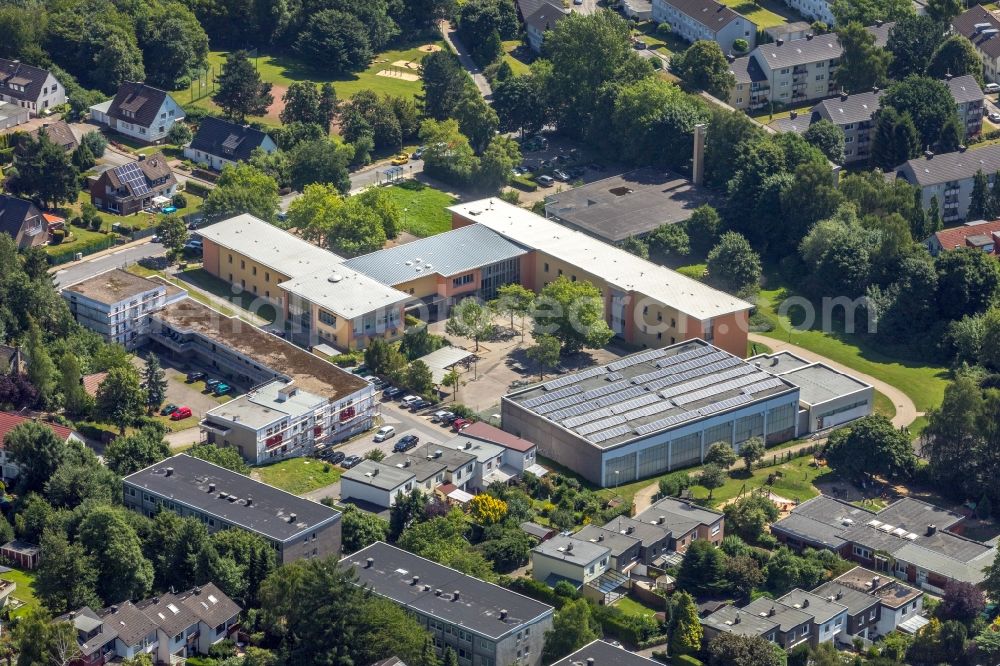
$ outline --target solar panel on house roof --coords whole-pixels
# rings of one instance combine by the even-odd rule
[[[122,183],[127,185],[134,195],[142,195],[150,192],[144,173],[142,172],[137,163],[131,162],[115,168],[115,173],[117,177]]]

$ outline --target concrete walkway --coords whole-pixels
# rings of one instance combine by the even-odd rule
[[[896,387],[874,377],[861,373],[856,370],[806,349],[790,343],[758,334],[749,333],[749,341],[764,344],[776,352],[781,351],[787,351],[812,362],[821,362],[835,369],[853,376],[871,385],[890,399],[895,407],[896,413],[891,421],[898,428],[910,425],[918,416],[922,416],[924,412],[918,412],[912,400],[904,393]]]
[[[453,51],[457,54],[461,64],[470,74],[483,97],[488,101],[492,98],[492,90],[488,81],[458,36],[457,31],[448,21],[440,21],[439,28],[443,38]]]

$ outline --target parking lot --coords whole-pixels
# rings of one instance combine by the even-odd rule
[[[523,158],[520,166],[530,169],[524,176],[537,180],[539,176],[547,175],[553,178],[553,182],[547,186],[539,182],[539,187],[534,193],[517,190],[522,202],[533,202],[542,200],[545,196],[571,188],[572,184],[580,181],[588,183],[606,178],[622,171],[623,167],[617,163],[595,162],[589,154],[572,141],[562,137],[546,136],[547,147],[534,149],[539,143],[528,143],[522,151]],[[558,170],[570,178],[563,181],[556,176]]]

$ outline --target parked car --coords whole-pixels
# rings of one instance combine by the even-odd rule
[[[420,146],[413,152],[412,157],[415,159],[422,159],[423,154],[426,150],[426,146]]]
[[[567,169],[566,171],[570,176],[572,178],[581,178],[587,170],[583,167],[578,166]]]
[[[537,184],[543,187],[551,187],[554,183],[554,179],[547,175],[541,175],[536,178]]]
[[[386,388],[387,384],[384,380],[376,378],[376,379],[372,381],[373,387],[377,390],[381,390]]]
[[[432,416],[431,421],[437,423],[445,422],[448,417],[452,415],[452,412],[444,410],[435,412]]]
[[[391,162],[391,164],[396,166],[403,165],[409,162],[409,156],[405,154],[398,154]]]
[[[558,180],[562,182],[568,182],[570,179],[570,175],[564,171],[558,169],[553,172],[553,177]]]
[[[404,452],[416,447],[419,440],[419,438],[415,435],[410,434],[402,437],[393,447],[393,452]]]
[[[178,406],[172,403],[169,403],[160,410],[160,414],[164,416],[170,415],[175,412],[178,408]]]
[[[378,379],[376,376],[372,375],[368,375],[363,377],[364,380],[370,383],[375,383]]]
[[[402,389],[393,386],[389,386],[383,390],[382,394],[383,398],[387,399],[391,399],[402,393]]]
[[[205,385],[208,390],[214,390],[218,385],[222,383],[222,381],[218,379],[208,379],[205,381]]]
[[[326,453],[325,460],[333,464],[340,464],[345,460],[346,456],[345,452],[339,451],[330,451]]]
[[[196,371],[187,373],[186,378],[186,383],[191,383],[202,380],[206,379],[206,375],[204,372]]]
[[[381,442],[391,438],[395,435],[395,430],[393,426],[382,426],[376,433],[374,437],[374,442]]]
[[[451,425],[453,431],[458,432],[465,427],[472,423],[470,420],[462,418],[457,418]]]
[[[407,408],[414,402],[422,399],[418,396],[414,395],[408,395],[401,399],[401,405]]]
[[[448,425],[452,424],[461,417],[458,414],[450,413],[449,416],[443,421]]]
[[[996,123],[1000,123],[1000,113],[995,112],[991,112],[988,117],[991,122]]]
[[[344,458],[344,459],[340,464],[342,468],[346,469],[350,469],[359,464],[362,460],[361,456],[355,455],[351,455]]]
[[[170,418],[171,420],[176,421],[182,420],[188,418],[192,416],[192,411],[189,407],[185,406],[181,406],[171,413]]]
[[[428,400],[424,399],[420,399],[409,404],[409,409],[414,412],[427,408],[433,405],[434,403]]]
[[[232,387],[225,383],[221,382],[215,386],[214,391],[215,396],[222,396],[232,391]]]
[[[364,376],[371,373],[370,369],[364,365],[360,365],[351,370],[352,374]]]
[[[996,83],[988,83],[983,87],[984,92],[989,93],[987,94],[992,94],[1000,92],[1000,84]]]

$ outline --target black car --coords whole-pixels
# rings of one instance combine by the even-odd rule
[[[204,372],[196,371],[187,373],[186,378],[186,383],[191,383],[202,380],[206,378],[206,374]]]
[[[391,386],[383,390],[382,394],[383,398],[390,399],[394,398],[402,393],[402,389]]]
[[[333,464],[338,464],[343,462],[346,458],[346,454],[341,451],[331,451],[327,452],[324,459]]]
[[[393,452],[404,452],[416,447],[419,440],[418,436],[410,434],[412,435],[407,435],[401,438],[396,443],[393,448]]]
[[[222,383],[220,379],[209,379],[205,381],[206,389],[210,390],[214,390],[218,385]]]
[[[450,425],[456,420],[463,417],[453,413],[441,421],[446,424]]]
[[[411,403],[409,407],[412,412],[415,412],[425,408],[430,407],[433,403],[430,401],[421,399]]]
[[[350,469],[359,464],[363,459],[359,456],[355,455],[351,455],[346,457],[341,461],[340,466],[345,469]]]

